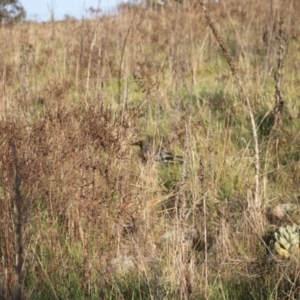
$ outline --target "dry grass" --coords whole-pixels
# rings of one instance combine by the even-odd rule
[[[297,1],[288,1],[285,5],[233,0],[208,5],[212,32],[200,4],[196,1],[166,6],[157,10],[123,6],[118,15],[91,21],[69,21],[43,24],[28,23],[18,26],[0,28],[0,69],[2,76],[0,94],[0,219],[0,267],[1,299],[259,299],[296,299],[299,292],[299,272],[297,263],[280,260],[273,252],[266,236],[279,224],[290,222],[300,223],[297,212],[281,221],[268,214],[276,204],[290,202],[298,205],[300,191],[298,98],[299,68],[297,12],[300,8]],[[153,162],[141,163],[136,149],[130,145],[148,134],[154,137],[155,143],[186,157],[184,164],[167,166]],[[216,39],[216,32],[225,53],[225,58]],[[261,167],[260,172],[255,171],[258,162]],[[254,219],[258,215],[267,223]],[[261,204],[252,201],[258,197]]]

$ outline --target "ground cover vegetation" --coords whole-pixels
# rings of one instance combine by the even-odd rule
[[[0,70],[2,75],[0,94],[0,254],[0,299],[297,299],[299,295],[299,267],[295,247],[284,259],[274,249],[274,243],[278,246],[283,237],[273,233],[282,225],[281,233],[297,235],[299,222],[300,171],[299,154],[300,145],[299,126],[299,33],[298,19],[300,4],[297,0],[277,1],[235,0],[215,2],[190,1],[168,2],[162,7],[148,8],[136,5],[122,5],[117,15],[88,20],[41,23],[28,22],[21,25],[3,25],[0,29]],[[154,144],[185,158],[183,164],[166,164],[152,160],[141,161],[138,148],[131,145],[151,135]],[[280,215],[277,209],[286,205]]]

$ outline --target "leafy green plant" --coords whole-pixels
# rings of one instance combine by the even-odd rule
[[[279,232],[275,232],[275,237],[276,241],[274,245],[275,247],[276,252],[281,256],[286,257],[284,258],[289,258],[292,256],[298,256],[300,253],[299,249],[300,233],[300,229],[298,225],[293,224],[293,226],[288,225],[285,227],[281,227],[279,228]]]

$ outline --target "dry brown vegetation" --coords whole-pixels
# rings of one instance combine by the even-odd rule
[[[297,299],[300,292],[298,262],[281,260],[273,251],[269,238],[279,224],[300,223],[298,212],[279,218],[271,213],[276,204],[290,202],[298,206],[300,173],[299,156],[299,36],[298,16],[300,12],[299,1],[247,1],[231,0],[207,5],[210,17],[214,24],[210,26],[200,2],[192,0],[168,5],[157,10],[123,5],[118,15],[102,17],[96,20],[53,22],[42,24],[31,23],[0,28],[0,70],[2,75],[0,95],[0,244],[1,262],[0,269],[0,299]],[[166,165],[151,161],[143,163],[132,143],[148,135],[154,136],[155,143],[186,157],[183,165]],[[211,31],[215,25],[218,36]],[[251,113],[256,125],[251,124]],[[219,41],[225,45],[222,52]]]

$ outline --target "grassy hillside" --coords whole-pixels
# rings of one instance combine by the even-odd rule
[[[0,69],[2,76],[0,94],[0,251],[0,299],[297,299],[299,292],[298,256],[285,260],[274,251],[274,233],[280,225],[299,224],[300,177],[299,94],[299,36],[298,16],[300,5],[297,1],[246,1],[232,0],[204,6],[198,1],[176,2],[154,9],[123,5],[118,15],[92,20],[53,22],[41,24],[31,23],[0,28]],[[140,159],[139,148],[131,144],[150,135],[154,144],[185,158],[183,164],[165,164],[150,160],[145,163]],[[278,214],[278,205],[288,204],[294,209]]]

